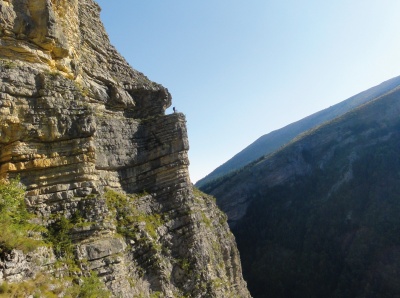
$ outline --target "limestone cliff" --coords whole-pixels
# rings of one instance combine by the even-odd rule
[[[26,201],[30,210],[38,216],[40,223],[51,230],[63,217],[71,222],[67,234],[73,244],[73,263],[79,268],[73,271],[70,264],[61,264],[66,256],[45,248],[25,255],[17,250],[1,254],[0,267],[0,281],[19,282],[36,276],[42,271],[50,271],[54,276],[80,278],[95,270],[106,287],[117,297],[250,297],[241,273],[240,261],[234,238],[228,228],[225,217],[217,208],[212,199],[200,193],[194,194],[188,174],[188,142],[184,114],[165,115],[165,109],[171,105],[171,96],[166,88],[149,80],[142,74],[132,69],[111,45],[99,17],[100,7],[91,0],[0,0],[0,174],[2,178],[13,178],[19,176],[26,189]]]

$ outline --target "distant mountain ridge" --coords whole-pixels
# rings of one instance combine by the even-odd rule
[[[265,156],[240,169],[210,183],[202,190],[215,196],[218,204],[227,214],[240,251],[244,276],[247,281],[252,296],[256,298],[272,297],[277,298],[337,298],[372,297],[377,298],[400,297],[400,224],[400,116],[400,89],[394,89],[330,121],[324,123],[302,134],[275,152]]]
[[[200,188],[205,187],[208,183],[242,167],[251,162],[265,155],[275,151],[300,134],[327,121],[331,120],[361,105],[400,87],[400,75],[349,98],[337,104],[313,114],[279,129],[262,136],[222,165],[217,168],[205,177],[199,180],[195,185]]]

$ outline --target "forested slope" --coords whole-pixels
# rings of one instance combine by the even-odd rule
[[[253,163],[226,178],[214,183],[206,191],[216,196],[218,205],[230,216],[230,223],[237,240],[242,260],[244,274],[253,297],[400,297],[400,291],[400,217],[400,101],[400,91],[394,91],[304,134],[280,150]]]

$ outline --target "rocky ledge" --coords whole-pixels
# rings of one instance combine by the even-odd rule
[[[122,297],[250,297],[242,277],[240,261],[234,238],[230,232],[224,215],[217,208],[212,198],[193,190],[189,177],[187,152],[189,148],[184,114],[165,115],[165,109],[171,105],[171,96],[166,88],[149,80],[142,74],[131,68],[111,45],[99,18],[100,8],[93,0],[2,0],[0,5],[0,175],[4,180],[18,177],[26,187],[26,202],[30,211],[37,215],[35,220],[50,231],[56,230],[55,239],[64,233],[72,244],[69,262],[66,248],[45,246],[27,254],[17,250],[3,251],[0,255],[0,283],[16,283],[36,278],[45,271],[55,278],[68,278],[77,283],[94,271],[112,295]],[[66,294],[60,291],[59,298]]]

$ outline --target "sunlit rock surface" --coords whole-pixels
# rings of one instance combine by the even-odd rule
[[[218,210],[212,198],[198,193],[194,195],[188,172],[188,142],[185,116],[179,113],[165,116],[165,109],[171,105],[171,96],[166,88],[149,80],[141,73],[131,68],[110,43],[99,17],[100,7],[92,0],[10,0],[0,2],[0,174],[3,179],[19,177],[27,189],[26,200],[30,209],[39,216],[44,226],[50,226],[58,215],[70,219],[79,214],[79,225],[74,226],[70,232],[74,246],[75,261],[80,265],[81,274],[95,270],[110,291],[117,297],[148,297],[154,293],[164,297],[250,297],[242,277],[240,261],[234,238],[228,228],[225,215]],[[29,262],[17,252],[0,261],[0,282],[29,279],[40,271],[41,267],[29,270]],[[127,205],[114,209],[107,202],[107,198],[122,198]],[[21,270],[7,271],[5,262],[12,259],[18,269],[18,258],[22,260]],[[47,265],[55,262],[55,256],[47,252]],[[122,209],[129,218],[127,227],[121,215]],[[64,273],[58,269],[58,275],[68,275],[66,268]]]

